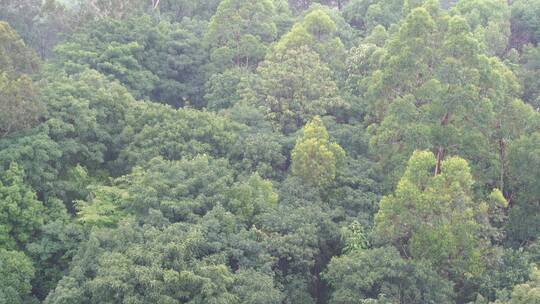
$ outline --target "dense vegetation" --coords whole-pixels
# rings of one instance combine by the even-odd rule
[[[0,304],[38,303],[55,304],[123,303],[194,304],[427,304],[431,303],[540,304],[540,0],[525,0],[317,0],[0,0]]]

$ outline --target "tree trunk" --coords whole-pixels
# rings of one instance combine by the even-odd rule
[[[437,153],[436,161],[436,165],[434,175],[436,175],[440,174],[441,170],[441,166],[445,151],[444,147],[440,146],[439,147]]]
[[[499,149],[500,167],[501,165],[500,171],[500,175],[499,186],[502,193],[506,193],[504,191],[504,180],[506,172],[506,144],[505,140],[501,138],[500,140],[499,138]]]
[[[435,170],[434,175],[438,175],[441,171],[441,167],[442,161],[444,158],[445,153],[445,149],[441,144],[438,148],[437,153],[437,157]],[[441,126],[445,126],[448,124],[450,115],[449,113],[446,113],[442,119],[441,122]]]

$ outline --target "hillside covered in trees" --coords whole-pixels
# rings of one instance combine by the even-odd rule
[[[295,0],[0,0],[0,304],[540,304],[540,0]]]

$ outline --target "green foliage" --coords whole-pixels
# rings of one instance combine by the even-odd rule
[[[115,187],[99,186],[91,190],[91,197],[88,202],[82,201],[76,201],[78,220],[83,226],[94,227],[115,227],[120,220],[126,216],[121,213],[120,208],[122,203],[127,197],[127,191]]]
[[[496,58],[488,57],[481,52],[481,46],[469,31],[467,21],[459,16],[449,17],[428,3],[424,7],[414,8],[401,25],[400,29],[386,41],[382,53],[374,47],[359,64],[372,69],[367,79],[354,80],[353,84],[359,82],[363,91],[362,97],[368,102],[368,115],[366,119],[373,136],[371,140],[373,151],[384,167],[384,173],[394,180],[400,175],[407,158],[416,149],[428,149],[437,153],[439,162],[445,154],[457,154],[471,161],[475,176],[479,176],[479,183],[503,188],[505,176],[505,143],[514,139],[527,129],[519,123],[529,121],[525,118],[509,118],[510,115],[523,115],[521,102],[515,100],[518,92],[518,86],[515,76]]]
[[[146,102],[144,103],[136,103],[129,107],[125,117],[126,125],[119,137],[122,148],[118,156],[117,163],[125,174],[133,166],[142,164],[155,157],[160,156],[168,160],[179,160],[185,157],[190,158],[200,154],[206,154],[218,157],[226,156],[231,148],[238,140],[238,133],[242,128],[242,126],[214,113],[189,109],[183,109],[175,110],[166,106]]]
[[[493,301],[498,298],[500,299],[509,296],[514,286],[525,282],[529,279],[530,263],[534,262],[530,254],[522,249],[517,250],[511,249],[495,248],[494,254],[494,258],[492,258],[485,274],[479,279],[480,285],[479,292],[482,298]]]
[[[336,84],[332,79],[331,71],[325,63],[321,62],[319,55],[305,47],[298,49],[290,49],[283,54],[270,57],[261,64],[257,71],[259,75],[252,87],[243,95],[245,99],[264,108],[268,119],[272,121],[276,128],[287,134],[295,131],[304,125],[308,120],[317,115],[321,115],[332,112],[345,106],[339,95]]]
[[[337,26],[334,20],[322,9],[315,9],[310,12],[299,22],[295,24],[289,32],[284,35],[275,45],[269,55],[270,58],[278,58],[287,56],[288,52],[295,50],[302,52],[307,52],[306,48],[318,54],[321,61],[325,63],[331,68],[331,72],[334,79],[340,80],[345,56],[345,49],[343,44],[337,33]]]
[[[0,71],[5,72],[14,77],[16,77],[22,74],[30,74],[36,71],[39,67],[39,61],[34,51],[26,46],[17,33],[12,29],[8,23],[0,21]]]
[[[35,277],[32,283],[32,294],[41,300],[45,298],[50,291],[55,288],[59,280],[64,276],[73,257],[78,250],[80,242],[85,238],[85,236],[79,225],[74,223],[62,201],[52,198],[43,204],[45,210],[43,215],[44,219],[44,223],[40,230],[39,237],[33,242],[27,245],[28,255],[33,259],[36,272]]]
[[[512,292],[511,297],[508,301],[496,301],[495,304],[530,304],[540,303],[540,272],[536,266],[532,266],[530,272],[530,281],[515,286]]]
[[[24,173],[16,163],[12,163],[7,171],[1,173],[0,178],[0,203],[0,247],[15,250],[23,248],[26,243],[30,242],[41,227],[43,223],[43,213],[44,209],[42,203],[37,200],[35,192],[27,185],[23,182]]]
[[[360,31],[365,34],[369,34],[376,26],[380,25],[387,29],[393,24],[398,22],[402,16],[404,1],[392,0],[352,0],[343,8],[343,15],[349,24]]]
[[[196,22],[171,23],[166,21],[157,22],[148,16],[128,18],[123,21],[112,19],[103,19],[90,23],[78,31],[67,41],[55,47],[57,61],[70,73],[76,73],[88,67],[97,70],[106,75],[110,75],[127,87],[136,98],[146,98],[176,106],[181,106],[188,104],[200,105],[202,96],[199,90],[203,82],[203,66],[206,60],[206,53],[202,51],[201,32],[205,27],[204,23]]]
[[[279,193],[280,201],[277,208],[261,216],[261,225],[259,229],[264,240],[268,243],[267,247],[269,252],[274,258],[273,267],[277,282],[283,287],[285,297],[284,303],[299,303],[304,304],[315,303],[316,299],[322,296],[325,288],[319,277],[312,274],[320,272],[332,256],[339,252],[339,227],[333,220],[332,208],[321,202],[318,192],[297,179],[289,178],[283,182]]]
[[[267,44],[273,41],[276,37],[277,33],[277,29],[273,19],[275,15],[275,9],[273,1],[269,0],[250,1],[246,0],[225,0],[220,2],[216,12],[210,22],[205,39],[211,48],[211,57],[220,67],[253,67],[265,56]]]
[[[459,1],[453,9],[458,14],[466,18],[469,25],[476,39],[484,44],[484,46],[489,54],[501,56],[505,54],[507,49],[510,34],[510,8],[506,1],[492,0],[480,0],[478,1]]]
[[[303,135],[298,140],[295,147],[291,152],[292,166],[291,164],[292,174],[299,177],[307,184],[317,187],[325,187],[333,182],[340,164],[345,156],[345,152],[338,144],[329,142],[329,136],[324,125],[319,117],[315,116],[303,129]]]
[[[123,222],[118,229],[95,230],[84,247],[84,251],[75,257],[75,265],[69,275],[62,280],[54,292],[50,294],[44,303],[70,303],[81,300],[90,303],[100,303],[110,301],[134,301],[142,303],[156,302],[161,303],[257,303],[257,299],[264,299],[268,303],[279,303],[282,295],[273,287],[272,278],[263,269],[240,264],[242,269],[235,273],[226,265],[228,259],[227,238],[241,232],[235,228],[234,220],[225,212],[217,210],[207,218],[204,224],[190,226],[179,223],[160,228],[147,225],[142,227],[132,222]],[[254,292],[245,292],[256,286],[266,286]],[[244,235],[244,242],[251,238],[256,246],[254,236]],[[236,243],[236,251],[244,251],[241,244]],[[89,276],[85,275],[89,271],[93,274]],[[140,286],[146,286],[145,290],[141,290]]]
[[[51,56],[53,47],[63,39],[66,34],[70,34],[80,21],[77,17],[75,12],[67,7],[59,0],[5,0],[0,3],[0,19],[8,22],[19,34],[28,46],[32,47],[43,59]]]
[[[436,163],[436,158],[431,152],[417,151],[412,155],[404,175],[397,186],[395,193],[384,197],[381,201],[379,211],[376,216],[374,232],[377,243],[391,244],[400,250],[403,256],[432,265],[441,274],[447,274],[451,276],[479,275],[485,267],[482,257],[484,250],[484,244],[479,233],[481,228],[480,220],[487,215],[487,205],[474,203],[471,191],[473,182],[469,167],[466,161],[457,157],[448,158],[442,162],[440,174],[433,174]]]
[[[21,252],[17,251],[10,251],[0,247],[0,303],[11,304],[16,304],[29,303],[31,300],[30,294],[31,290],[31,286],[30,282],[34,275],[34,268],[30,259]]]
[[[107,196],[114,194],[112,198],[96,201],[107,213],[110,205],[113,210],[112,214],[114,217],[115,201],[120,201],[122,209],[137,216],[142,220],[152,209],[159,210],[170,222],[185,221],[194,221],[205,214],[215,206],[226,202],[227,195],[226,190],[233,184],[233,175],[225,160],[214,160],[204,155],[200,155],[192,159],[185,159],[178,161],[167,161],[160,158],[154,158],[143,166],[134,168],[131,174],[119,178],[116,182],[122,191],[115,190]],[[118,195],[126,197],[119,200]]]
[[[252,270],[240,270],[236,275],[233,292],[238,295],[238,299],[236,303],[247,304],[273,304],[282,303],[283,297],[282,293],[277,290],[274,286],[274,283],[271,276]]]
[[[278,132],[272,132],[271,124],[266,121],[263,113],[255,108],[247,105],[239,105],[229,110],[229,116],[239,122],[243,122],[249,124],[249,128],[242,132],[240,138],[234,146],[229,150],[228,158],[235,170],[248,174],[252,172],[257,172],[261,177],[279,179],[283,176],[287,167],[287,159],[288,151],[286,151],[288,143],[293,141]],[[242,121],[245,117],[248,121]]]
[[[38,95],[31,80],[26,76],[22,76],[14,80],[10,80],[5,72],[0,72],[0,137],[16,132],[30,128],[35,125],[41,118],[44,113],[44,108],[37,95]]]
[[[47,104],[48,113],[46,123],[49,127],[49,136],[62,147],[62,161],[66,164],[76,165],[80,163],[91,169],[96,169],[101,164],[111,160],[118,152],[117,139],[125,124],[127,107],[135,102],[127,90],[116,82],[112,82],[104,76],[95,71],[86,69],[81,73],[69,76],[55,70],[47,71],[49,75],[44,85],[43,96]]]
[[[21,136],[0,139],[0,162],[3,169],[7,169],[12,162],[16,162],[26,173],[26,180],[37,192],[42,194],[51,191],[54,187],[54,183],[58,178],[61,167],[60,159],[62,155],[61,147],[48,136],[49,130],[47,126],[38,126],[40,127],[18,134]]]
[[[234,185],[230,190],[230,201],[227,205],[227,208],[234,214],[238,215],[242,221],[246,222],[248,227],[249,225],[257,221],[257,218],[263,213],[268,212],[269,208],[273,208],[277,205],[278,199],[278,195],[274,191],[271,181],[263,180],[258,174],[254,174],[245,181]]]
[[[332,288],[332,293],[328,303],[334,304],[343,303],[370,303],[368,299],[378,299],[383,303],[397,303],[401,304],[410,303],[454,303],[452,285],[423,264],[412,261],[408,261],[400,256],[397,250],[391,247],[384,247],[373,249],[359,250],[342,256],[333,258],[324,274],[324,278]]]
[[[0,137],[32,127],[37,123],[43,114],[44,110],[43,106],[38,97],[38,93],[32,81],[27,75],[36,71],[39,67],[39,61],[33,50],[27,47],[14,30],[6,23],[0,20]]]
[[[72,304],[115,303],[205,304],[444,303],[538,303],[539,221],[540,124],[538,90],[538,0],[517,0],[512,3],[499,0],[385,0],[16,0],[0,0],[0,304],[17,303]]]
[[[198,1],[182,0],[161,0],[159,4],[158,8],[161,14],[173,19],[174,20],[181,20],[186,17],[192,17],[207,20],[211,18],[218,6],[221,0],[202,0]]]
[[[525,45],[520,56],[517,63],[518,65],[515,72],[520,80],[523,90],[522,99],[531,105],[536,110],[540,108],[540,61],[540,46],[535,47],[531,45]]]
[[[305,10],[312,7],[317,6],[317,4],[322,4],[326,6],[335,7],[340,10],[349,0],[289,0],[289,3],[292,9],[297,12],[302,12],[300,11]]]
[[[538,157],[540,149],[540,133],[536,132],[528,136],[525,136],[514,142],[509,149],[509,168],[510,174],[509,185],[512,192],[512,208],[509,215],[508,228],[509,240],[515,244],[521,244],[531,240],[538,239],[540,223],[539,205],[540,199],[540,191],[537,186],[540,181],[540,175],[537,168],[540,166],[540,160]]]
[[[356,221],[354,221],[346,227],[341,228],[342,239],[344,243],[343,253],[348,254],[352,252],[359,251],[369,248],[369,240],[368,240],[362,225]]]
[[[510,44],[511,47],[521,49],[522,46],[529,43],[536,44],[540,41],[540,24],[539,20],[540,12],[540,2],[537,0],[518,0],[513,3],[511,9],[511,24],[512,34]]]
[[[220,73],[213,73],[205,84],[205,94],[204,98],[209,110],[217,111],[229,108],[238,103],[242,99],[240,86],[251,76],[249,72],[242,68],[238,67],[227,69]]]
[[[83,19],[92,20],[107,18],[121,19],[126,18],[149,11],[153,8],[153,2],[147,1],[143,2],[134,0],[95,0],[91,1],[77,1],[79,6],[79,13]]]

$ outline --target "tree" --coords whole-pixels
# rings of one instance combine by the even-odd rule
[[[536,45],[540,40],[540,24],[539,20],[540,12],[540,2],[537,0],[521,0],[513,2],[511,9],[511,30],[510,47],[521,50],[524,45],[528,43]]]
[[[32,299],[31,294],[31,286],[30,282],[34,275],[34,268],[30,259],[21,252],[17,251],[11,251],[4,248],[0,248],[0,303],[11,303],[16,304],[29,303]]]
[[[48,136],[60,146],[62,152],[61,161],[61,167],[57,167],[61,174],[65,174],[68,169],[79,164],[91,171],[97,170],[104,163],[110,163],[116,159],[121,148],[119,138],[122,131],[126,125],[126,117],[128,110],[135,101],[126,88],[122,86],[117,82],[112,82],[105,76],[93,70],[85,69],[80,73],[69,75],[52,67],[47,73],[46,77],[43,81],[43,95],[48,111],[45,123],[48,127]],[[57,187],[57,195],[65,198],[61,188]],[[114,167],[110,165],[111,172],[114,173]]]
[[[265,119],[265,114],[262,109],[251,104],[241,101],[231,108],[223,112],[231,119],[246,126],[241,132],[238,141],[229,151],[227,157],[236,171],[249,175],[253,172],[257,172],[261,177],[276,180],[280,180],[285,176],[288,165],[287,159],[295,139],[286,136],[279,132],[274,131],[270,122]]]
[[[511,292],[515,285],[522,284],[528,280],[531,267],[531,263],[534,263],[534,259],[529,252],[520,249],[504,248],[498,248],[494,248],[495,256],[490,262],[487,270],[480,280],[479,296],[477,298],[477,302],[482,303],[478,299],[483,298],[488,301],[495,301],[497,298],[502,299],[510,296]]]
[[[55,50],[58,64],[71,74],[78,73],[89,67],[107,75],[111,75],[130,90],[134,97],[139,99],[146,98],[178,107],[188,104],[201,106],[202,92],[201,87],[204,81],[203,70],[207,55],[202,49],[201,35],[205,27],[204,23],[186,20],[181,23],[171,23],[164,20],[159,22],[146,15],[139,17],[132,17],[125,20],[118,20],[106,18],[92,22],[80,29],[67,41],[57,46]]]
[[[525,45],[521,54],[516,54],[517,58],[516,59],[514,71],[518,77],[523,88],[522,99],[533,107],[537,112],[540,108],[540,85],[539,81],[540,77],[540,68],[539,64],[540,60],[540,46],[535,47],[532,45]]]
[[[0,19],[4,21],[14,28],[15,30],[23,39],[28,45],[32,41],[33,35],[32,31],[34,27],[34,18],[40,13],[42,1],[38,0],[5,0],[0,3]]]
[[[27,47],[17,34],[7,23],[0,21],[0,138],[11,133],[30,128],[36,124],[44,113],[44,109],[42,104],[38,98],[39,94],[32,81],[27,75],[35,72],[39,67],[39,62],[37,57],[33,51]]]
[[[345,55],[345,48],[341,40],[338,35],[336,22],[322,9],[314,9],[302,18],[302,20],[296,23],[289,32],[284,35],[273,48],[269,55],[270,58],[276,58],[284,56],[291,50],[301,50],[304,48],[308,49],[318,54],[321,61],[327,64],[331,69],[333,79],[339,81],[342,75]]]
[[[0,161],[1,167],[0,171],[9,169],[11,163],[15,162],[23,169],[26,174],[25,179],[39,195],[41,197],[46,196],[46,193],[51,193],[56,188],[54,184],[58,178],[63,165],[61,161],[62,153],[61,147],[49,137],[49,127],[41,125],[33,129],[17,134],[20,136],[6,137],[0,140]]]
[[[488,54],[501,57],[506,53],[510,36],[510,7],[506,1],[492,0],[481,0],[477,1],[459,1],[453,9],[455,13],[465,17],[476,39],[483,44]]]
[[[261,64],[257,70],[259,77],[244,95],[246,100],[263,107],[266,111],[267,118],[273,122],[276,128],[287,134],[295,131],[316,115],[321,115],[335,111],[345,106],[338,93],[337,87],[332,78],[331,70],[320,60],[318,55],[305,47],[298,49],[290,49],[283,54],[270,57]]]
[[[23,74],[31,74],[39,69],[39,60],[33,50],[27,47],[23,41],[15,31],[5,21],[0,21],[0,72],[6,72],[11,77],[15,78]]]
[[[65,205],[61,200],[54,198],[50,198],[43,203],[44,209],[43,217],[44,221],[38,236],[35,240],[27,245],[27,255],[32,258],[33,263],[35,270],[35,276],[32,282],[32,295],[41,301],[45,299],[49,292],[54,289],[59,281],[67,272],[72,259],[78,250],[81,243],[87,236],[78,224],[74,222]]]
[[[263,58],[266,52],[266,48],[269,43],[275,40],[277,33],[277,29],[273,19],[274,18],[275,10],[273,1],[269,0],[250,1],[246,0],[226,0],[220,2],[216,12],[211,19],[205,39],[211,48],[211,56],[214,62],[220,62],[220,65],[226,68],[234,66],[247,68],[256,66],[259,61]]]
[[[115,163],[119,166],[121,174],[127,173],[132,166],[143,165],[152,158],[160,156],[168,160],[180,160],[184,158],[192,158],[200,154],[205,154],[217,157],[224,157],[239,140],[239,132],[243,126],[215,113],[190,109],[173,109],[167,106],[146,102],[141,102],[129,107],[125,117],[127,126],[121,131],[119,144],[122,148]]]
[[[86,247],[86,256],[79,255],[74,262],[80,266],[74,268],[70,274],[61,281],[55,291],[48,296],[45,303],[61,303],[77,301],[96,303],[111,301],[165,302],[176,303],[191,301],[191,303],[203,303],[207,301],[215,301],[215,303],[230,303],[235,299],[229,291],[234,281],[232,273],[223,265],[213,265],[198,261],[196,256],[190,254],[190,250],[206,250],[201,232],[184,228],[179,225],[170,227],[163,231],[148,226],[145,230],[130,223],[117,230],[107,231],[108,237],[104,232],[94,234]],[[78,276],[77,268],[96,270],[91,277]],[[172,257],[164,252],[171,250],[175,243],[181,245]],[[128,234],[136,238],[127,242],[120,233]],[[142,290],[136,286],[146,286]]]
[[[458,16],[448,17],[429,1],[425,6],[413,9],[401,25],[400,29],[385,43],[383,57],[365,82],[367,86],[362,96],[368,103],[368,114],[366,120],[372,133],[371,144],[387,175],[394,180],[402,173],[407,157],[416,149],[429,149],[436,153],[439,164],[447,153],[463,156],[472,163],[475,176],[479,176],[479,184],[504,189],[499,176],[505,176],[506,143],[525,131],[521,126],[506,127],[507,122],[523,122],[526,118],[507,120],[507,109],[521,108],[521,102],[516,100],[519,88],[514,74],[497,59],[485,56],[480,49],[480,45],[469,32],[466,20]],[[374,52],[372,56],[376,59],[382,53]],[[513,132],[505,133],[506,128]]]
[[[181,0],[161,0],[159,3],[158,7],[157,7],[162,15],[169,16],[174,20],[179,21],[186,17],[197,18],[204,20],[209,20],[216,10],[221,0],[203,0],[199,1]]]
[[[58,43],[67,35],[71,34],[76,27],[83,21],[76,17],[76,10],[67,2],[60,0],[4,0],[0,2],[0,19],[5,21],[11,25],[18,33],[28,46],[33,48],[43,58],[51,58],[53,47]],[[70,2],[74,4],[75,0]]]
[[[0,137],[6,136],[12,133],[28,129],[36,125],[40,120],[44,114],[45,110],[43,105],[39,99],[37,91],[32,82],[27,76],[22,76],[14,80],[9,79],[5,72],[0,72]]]
[[[312,304],[325,298],[326,288],[320,277],[320,273],[325,267],[331,257],[339,252],[339,227],[334,220],[333,208],[321,200],[319,191],[308,185],[298,178],[290,177],[282,182],[279,193],[280,201],[277,207],[260,216],[260,235],[267,245],[268,250],[273,259],[272,268],[275,274],[275,280],[282,286],[285,296],[284,303],[291,304]]]
[[[280,291],[276,288],[266,264],[268,258],[255,231],[247,231],[236,224],[234,216],[217,206],[197,224],[188,225],[184,223],[170,224],[162,222],[148,223],[142,226],[131,220],[123,220],[116,229],[95,229],[74,259],[73,266],[54,291],[49,294],[44,303],[71,303],[76,302],[99,303],[110,301],[135,301],[141,303],[148,303],[152,302],[177,304],[186,303],[200,304],[205,303],[267,303],[278,304],[282,298]]]
[[[292,174],[298,176],[305,182],[316,187],[326,187],[334,181],[340,163],[345,156],[345,152],[338,144],[329,142],[329,136],[320,118],[316,116],[303,128],[303,136],[299,139],[291,153],[291,163]]]
[[[227,189],[233,185],[233,173],[227,164],[226,160],[221,159],[215,160],[205,155],[199,155],[191,159],[184,159],[177,161],[168,161],[161,158],[153,158],[142,166],[133,168],[131,174],[119,178],[115,183],[119,189],[112,189],[105,192],[105,199],[93,200],[88,207],[93,209],[104,210],[103,214],[98,214],[100,221],[108,224],[110,216],[114,220],[118,213],[115,209],[119,209],[136,216],[141,220],[147,217],[152,210],[159,210],[168,221],[175,222],[183,221],[196,222],[199,217],[204,215],[218,204],[226,204],[228,200]],[[87,214],[82,212],[83,220]]]
[[[119,19],[128,18],[134,15],[147,12],[153,9],[156,1],[147,1],[125,0],[91,0],[89,1],[79,1],[78,5],[80,6],[80,16],[88,20],[95,20],[109,17],[110,18]]]
[[[347,3],[343,9],[343,15],[349,24],[366,35],[372,31],[374,27],[380,25],[387,29],[389,29],[392,24],[398,23],[401,18],[403,13],[407,13],[404,9],[404,1],[388,0],[352,0]]]
[[[540,176],[537,169],[540,164],[538,157],[538,151],[540,151],[540,133],[537,132],[524,136],[512,143],[509,149],[509,187],[512,193],[511,198],[512,208],[509,215],[508,228],[509,242],[520,245],[538,239],[540,218],[538,211],[540,207],[540,192],[537,186],[540,180]]]
[[[249,73],[240,67],[228,68],[222,72],[212,74],[205,84],[205,93],[204,97],[208,110],[217,111],[230,108],[242,100],[242,89],[249,81],[253,76],[253,73]]]
[[[226,206],[232,213],[238,215],[241,221],[246,222],[246,226],[250,227],[253,223],[258,222],[258,219],[262,213],[268,212],[269,208],[274,208],[278,202],[278,195],[274,191],[271,181],[263,180],[256,172],[245,181],[236,183],[229,191],[230,200]]]
[[[237,274],[234,285],[234,291],[238,296],[238,303],[245,304],[273,304],[282,303],[283,298],[284,298],[282,293],[274,287],[274,282],[271,276],[251,270],[243,270]]]
[[[516,285],[512,291],[511,298],[507,301],[497,301],[493,304],[519,304],[540,303],[540,272],[536,266],[537,265],[532,265],[530,272],[530,281],[525,283]]]
[[[43,224],[43,204],[37,200],[35,192],[23,182],[24,174],[16,163],[12,163],[9,169],[0,175],[0,211],[0,244],[3,248],[15,250],[23,249],[25,245],[32,240]]]
[[[341,9],[349,0],[289,0],[289,1],[291,8],[297,12],[302,12],[302,11],[307,9],[312,6],[316,3],[319,3],[324,5],[336,7],[337,9]]]
[[[382,303],[397,303],[401,304],[410,303],[455,303],[453,297],[452,284],[440,276],[428,267],[420,263],[403,259],[397,250],[391,247],[383,247],[372,249],[363,249],[337,257],[333,258],[323,276],[331,287],[332,291],[329,303],[333,304],[358,303],[368,303],[366,299],[380,299]]]
[[[404,258],[425,262],[446,278],[459,282],[469,275],[480,275],[485,267],[482,257],[485,251],[485,242],[481,233],[483,220],[487,215],[488,204],[474,202],[472,192],[473,180],[467,162],[459,157],[448,158],[440,164],[440,171],[434,176],[434,169],[438,164],[434,154],[426,151],[416,151],[410,159],[407,168],[394,193],[384,197],[380,203],[380,208],[375,218],[374,232],[377,244],[391,244],[396,247]]]
[[[86,201],[79,200],[75,202],[77,209],[78,220],[83,226],[92,227],[116,227],[119,221],[128,215],[121,211],[121,205],[126,198],[127,194],[127,191],[116,187],[104,186],[94,186],[91,190],[90,200]]]

